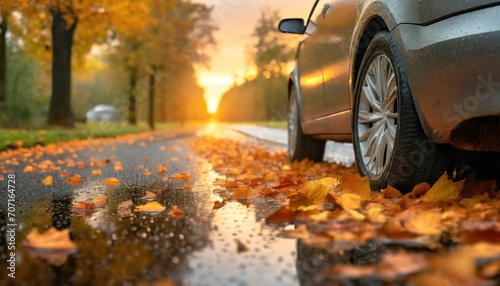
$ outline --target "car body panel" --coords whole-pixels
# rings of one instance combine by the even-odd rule
[[[315,55],[309,54],[308,59],[302,58],[304,47],[299,48],[297,67],[291,79],[297,90],[301,107],[304,133],[320,138],[344,138],[351,133],[350,119],[354,90],[357,74],[357,68],[372,37],[378,32],[384,30],[391,32],[409,77],[409,81],[421,122],[427,135],[437,143],[448,143],[451,130],[462,121],[472,116],[495,115],[500,108],[497,88],[489,98],[479,104],[478,113],[469,112],[470,116],[456,120],[456,116],[443,119],[443,113],[449,110],[449,105],[462,100],[474,93],[477,86],[482,83],[479,76],[486,82],[494,81],[489,87],[497,83],[500,79],[488,79],[489,75],[499,75],[500,40],[498,18],[499,0],[446,1],[438,2],[411,0],[407,1],[385,0],[318,0],[315,13],[318,31],[304,39],[303,45],[315,42]],[[315,85],[316,91],[313,97],[307,84],[312,82],[315,75],[317,80],[323,79],[323,98],[319,87]],[[321,9],[325,3],[330,7],[318,18],[317,9]],[[306,74],[301,67],[310,64]],[[440,91],[438,96],[434,88]],[[485,46],[482,41],[489,42]]]

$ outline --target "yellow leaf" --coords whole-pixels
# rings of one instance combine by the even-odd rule
[[[446,201],[451,200],[455,200],[460,197],[460,193],[463,187],[465,180],[460,181],[458,182],[454,182],[448,179],[446,172],[443,175],[422,198],[423,201],[428,202]]]
[[[362,207],[362,203],[363,199],[360,195],[352,193],[343,193],[339,194],[335,194],[334,197],[335,203],[341,207],[343,209],[359,209]]]
[[[329,191],[340,183],[338,179],[332,177],[328,177],[319,180],[311,181],[305,183],[302,188],[303,193],[311,199],[316,202],[320,202],[320,203],[324,202],[325,198]]]
[[[119,185],[120,181],[116,178],[109,178],[105,180],[104,183],[104,184],[109,185]]]
[[[52,185],[53,183],[53,177],[49,175],[50,176],[47,176],[42,182],[44,185],[49,186],[47,185]]]
[[[349,171],[345,170],[341,170],[340,172],[342,176],[342,180],[341,185],[342,189],[350,193],[356,193],[364,199],[369,199],[371,194],[370,181],[368,177],[360,177],[359,174],[355,174]]]

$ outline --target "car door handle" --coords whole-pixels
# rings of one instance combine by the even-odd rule
[[[330,8],[332,6],[328,3],[325,3],[322,10],[322,16],[325,17],[326,15],[326,14]]]

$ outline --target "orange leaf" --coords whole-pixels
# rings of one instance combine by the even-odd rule
[[[120,181],[116,178],[109,178],[105,180],[104,183],[104,184],[109,185],[119,185],[120,183]]]
[[[44,185],[49,186],[47,185],[52,185],[53,183],[53,177],[49,175],[50,176],[47,176],[42,182]]]
[[[92,200],[92,204],[93,203],[95,207],[100,208],[105,207],[108,201],[106,196],[102,195]]]
[[[123,167],[121,162],[117,161],[116,163],[115,161],[114,169],[117,171],[123,170]]]
[[[192,187],[188,184],[184,184],[183,188],[186,189],[191,189]]]
[[[427,202],[446,201],[455,200],[460,197],[460,193],[462,189],[464,184],[464,180],[458,182],[454,182],[450,180],[445,172],[443,175],[422,198],[422,200]]]
[[[176,162],[180,160],[179,159],[178,157],[172,157],[171,160],[172,162]]]
[[[150,176],[151,174],[151,173],[147,167],[144,172],[145,177],[146,176]]]
[[[291,210],[287,207],[283,207],[278,210],[266,218],[266,223],[275,224],[284,224],[291,223],[295,222],[296,214],[296,212]]]
[[[94,205],[81,201],[78,201],[74,206],[73,204],[72,209],[78,209],[93,210],[95,209]]]
[[[34,172],[35,168],[33,166],[30,165],[26,166],[23,170],[23,172],[27,173],[31,173]]]
[[[165,207],[158,202],[154,201],[153,202],[149,202],[147,203],[136,207],[134,211],[139,212],[151,212],[155,213],[157,212],[161,212],[165,210]]]
[[[40,233],[37,229],[32,229],[25,239],[27,240],[23,243],[25,247],[39,249],[58,251],[73,251],[77,249],[77,245],[70,240],[69,231],[68,229],[60,230],[52,227],[44,233]]]
[[[173,175],[174,180],[175,179],[184,180],[189,180],[190,178],[190,176],[188,174],[184,173],[177,173]]]
[[[182,217],[184,215],[184,211],[183,211],[176,206],[173,206],[171,210],[167,213],[167,215],[172,216],[178,218]]]
[[[392,187],[393,186],[388,186],[387,188],[382,191],[384,199],[385,198],[398,198],[402,197],[402,193],[398,190]]]
[[[226,181],[225,186],[227,188],[238,188],[238,184],[236,182],[232,181]]]
[[[101,175],[101,170],[92,170],[92,174],[95,178],[96,177]]]
[[[366,200],[370,198],[371,192],[370,185],[370,181],[368,177],[360,177],[359,174],[355,174],[349,171],[345,170],[341,170],[342,179],[341,184],[342,189],[352,193],[358,194],[362,198]]]
[[[72,185],[78,185],[82,184],[81,176],[79,175],[74,175],[74,176],[70,178],[67,180],[65,181]]]
[[[234,199],[249,199],[255,197],[255,195],[251,190],[244,186],[240,186],[232,193],[231,198]]]
[[[411,193],[411,196],[412,198],[416,198],[426,194],[429,190],[432,187],[426,182],[421,182],[414,187]]]
[[[163,174],[167,172],[167,168],[163,166],[158,166],[157,169],[158,174]]]

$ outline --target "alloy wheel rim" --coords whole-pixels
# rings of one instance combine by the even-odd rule
[[[364,79],[360,97],[359,108],[357,116],[357,133],[363,164],[368,176],[373,179],[378,179],[388,167],[394,152],[398,127],[398,122],[397,99],[398,94],[396,76],[390,60],[387,56],[382,54],[375,57],[370,64]]]

